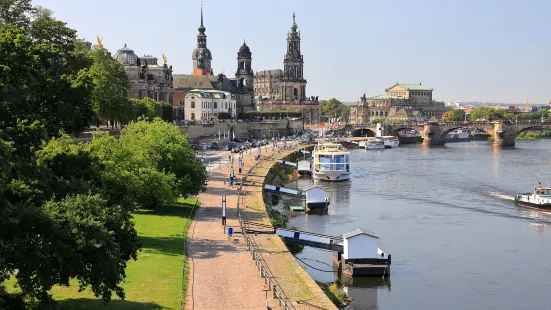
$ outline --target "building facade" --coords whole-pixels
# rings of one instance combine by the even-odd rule
[[[192,54],[192,74],[174,74],[173,91],[173,101],[176,108],[176,120],[190,120],[191,114],[185,112],[184,103],[188,94],[193,90],[217,91],[230,93],[236,101],[236,106],[233,114],[235,118],[238,114],[254,109],[253,79],[254,75],[252,68],[252,54],[245,41],[239,49],[237,55],[237,69],[235,74],[235,78],[229,78],[224,74],[215,75],[212,65],[213,56],[207,45],[206,27],[204,25],[202,6],[201,8],[200,25],[198,29],[197,41],[197,45]]]
[[[387,94],[368,98],[364,94],[357,106],[353,108],[355,117],[354,122],[358,124],[369,123],[379,119],[421,121],[431,119],[440,119],[442,115],[446,110],[444,102],[437,102],[433,100],[433,89],[426,87],[421,84],[396,84],[384,90]]]
[[[195,121],[206,121],[211,120],[216,117],[217,114],[222,113],[226,113],[231,117],[236,117],[236,101],[232,93],[215,90],[201,90],[197,89],[195,90],[191,90],[183,99],[183,112],[186,120]]]
[[[173,103],[173,85],[172,66],[168,66],[165,57],[163,66],[158,65],[158,59],[150,55],[148,56],[138,57],[132,49],[128,48],[125,43],[123,48],[119,49],[114,56],[123,66],[127,74],[130,86],[128,94],[129,98],[142,99],[147,97],[161,102]]]
[[[304,77],[304,60],[301,51],[301,38],[295,18],[295,13],[293,13],[293,20],[290,30],[287,35],[287,51],[284,57],[284,69],[264,70],[255,74],[253,91],[255,96],[255,103],[256,109],[260,111],[267,110],[277,110],[300,111],[304,120],[305,124],[310,124],[319,123],[321,118],[321,107],[317,97],[307,97],[306,88],[307,81]]]

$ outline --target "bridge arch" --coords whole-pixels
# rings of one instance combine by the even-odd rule
[[[359,128],[351,131],[352,138],[353,137],[373,137],[376,135],[374,131],[368,128]]]
[[[524,132],[528,131],[532,129],[542,129],[543,126],[540,124],[541,125],[536,125],[527,127],[519,130],[516,132],[515,137],[519,135]]]

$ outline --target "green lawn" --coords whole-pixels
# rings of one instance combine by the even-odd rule
[[[165,207],[156,211],[139,211],[134,214],[136,227],[143,249],[139,254],[137,261],[129,261],[126,271],[127,277],[123,285],[126,295],[126,300],[115,298],[104,307],[103,302],[99,299],[95,298],[90,291],[78,292],[78,285],[75,280],[70,287],[54,287],[51,292],[53,296],[69,309],[134,309],[139,310],[144,309],[180,309],[180,297],[183,291],[185,297],[186,280],[183,288],[181,279],[183,262],[184,241],[187,235],[184,231],[188,217],[196,200],[194,199],[180,200],[175,206]],[[8,281],[7,285],[9,290],[11,286],[12,282]]]

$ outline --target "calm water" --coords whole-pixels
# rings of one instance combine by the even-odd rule
[[[299,215],[290,218],[289,227],[331,235],[338,235],[358,227],[370,230],[380,237],[379,248],[392,255],[391,277],[386,279],[354,279],[354,283],[346,283],[348,292],[354,299],[350,309],[551,309],[551,214],[521,209],[514,204],[512,197],[515,193],[529,191],[539,180],[545,185],[551,185],[551,140],[519,141],[514,149],[494,149],[491,142],[457,143],[435,148],[424,148],[420,145],[402,146],[393,150],[374,151],[352,150],[353,180],[345,183],[315,183],[328,191],[332,202],[327,215]],[[331,252],[308,248],[298,255],[313,267],[323,270],[331,270]],[[330,282],[339,277],[333,273],[306,268],[315,279]],[[298,188],[310,187],[314,181],[302,179],[298,181]]]

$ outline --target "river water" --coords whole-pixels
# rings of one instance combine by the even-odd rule
[[[540,181],[545,185],[551,185],[551,140],[519,141],[514,149],[494,148],[491,142],[450,143],[442,147],[424,147],[420,145],[405,145],[394,149],[378,151],[351,150],[353,178],[345,183],[315,182],[328,191],[331,203],[327,215],[308,214],[292,215],[287,226],[297,229],[336,236],[355,228],[363,228],[371,231],[380,237],[379,246],[383,251],[392,255],[391,275],[387,278],[356,279],[344,283],[345,289],[354,300],[348,309],[551,309],[551,214],[519,208],[514,204],[512,196],[518,192],[527,192]],[[298,256],[319,271],[305,265],[306,270],[317,280],[327,282],[339,280],[339,276],[331,272],[331,252],[306,247]],[[315,184],[310,178],[298,180],[298,187],[303,189]],[[278,206],[283,209],[282,205],[292,203],[288,199]]]

